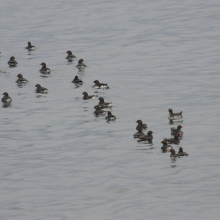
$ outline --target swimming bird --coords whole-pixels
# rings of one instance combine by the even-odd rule
[[[152,132],[153,133],[155,132],[149,131],[148,131],[147,135],[139,136],[139,139],[141,139],[137,141],[145,141],[152,142],[153,138]]]
[[[165,139],[168,143],[173,144],[171,143],[175,144],[179,144],[181,135],[177,134],[175,134],[174,138],[165,138],[164,141]]]
[[[182,157],[184,156],[188,156],[188,153],[184,152],[183,153],[183,148],[181,146],[179,149],[178,155]]]
[[[168,117],[169,120],[173,120],[182,118],[182,111],[177,113],[173,113],[173,111],[170,107],[170,109],[168,109],[169,114]]]
[[[165,139],[159,143],[162,143],[163,145],[161,148],[161,149],[163,152],[164,153],[168,151],[168,149],[172,149],[172,147],[170,144],[169,146],[167,142]]]
[[[88,67],[83,63],[84,61],[85,60],[81,59],[78,61],[78,65],[76,67],[79,69],[85,69],[83,68]]]
[[[78,84],[82,84],[83,82],[83,81],[79,79],[77,75],[76,75],[72,82],[73,83]]]
[[[172,135],[177,134],[183,135],[183,131],[180,129],[183,128],[181,125],[178,125],[177,128],[171,127],[173,128],[169,128],[171,129],[171,133]]]
[[[133,134],[134,138],[138,138],[138,137],[146,135],[142,132],[142,128],[141,127],[138,131],[138,133],[137,131],[134,135]]]
[[[15,67],[17,65],[17,61],[14,59],[16,59],[13,55],[8,62],[9,66],[11,67]]]
[[[22,74],[18,74],[17,76],[18,78],[16,82],[19,83],[27,83],[28,81],[24,78],[23,78]]]
[[[99,114],[104,114],[107,112],[103,110],[98,106],[97,105],[93,108],[97,110],[94,111],[94,114],[98,115]]]
[[[72,53],[69,49],[66,53],[68,54],[66,58],[66,59],[71,60],[74,58],[75,58],[77,57],[73,54]]]
[[[48,89],[43,87],[40,86],[42,85],[36,84],[35,87],[37,87],[35,92],[38,93],[48,93]]]
[[[108,112],[108,116],[104,119],[111,120],[115,120],[117,118],[113,115],[112,114],[109,110]]]
[[[88,93],[86,92],[81,93],[84,95],[83,98],[84,100],[91,99],[95,99],[95,96],[93,95],[88,95]]]
[[[103,83],[101,83],[97,80],[96,80],[92,82],[96,84],[92,87],[97,88],[99,89],[100,88],[109,88],[107,84]]]
[[[179,158],[179,157],[178,153],[177,155],[174,149],[172,148],[173,149],[168,149],[169,152],[171,152],[170,157],[173,158]]]
[[[100,100],[98,106],[101,108],[111,107],[112,106],[112,102],[104,102],[104,99],[105,98],[101,97],[97,99]]]
[[[36,49],[34,45],[31,45],[31,42],[28,42],[28,47],[27,45],[26,49],[31,50],[35,50]]]
[[[46,63],[43,62],[39,65],[42,65],[42,69],[41,67],[40,72],[44,74],[49,73],[50,73],[50,69],[46,67]]]
[[[5,96],[2,98],[2,102],[7,105],[9,105],[12,101],[12,100],[8,93],[7,92],[3,92],[5,93],[1,94]]]
[[[147,124],[143,124],[142,120],[138,120],[135,122],[139,124],[136,126],[136,130],[145,129],[148,127]]]

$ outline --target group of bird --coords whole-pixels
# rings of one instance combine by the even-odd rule
[[[106,108],[111,107],[113,103],[109,102],[105,102],[103,97],[98,97],[99,103],[93,108],[95,109],[94,114],[97,115],[103,115],[107,113],[108,114],[106,118],[106,120],[114,120],[117,118],[113,115],[112,115],[111,111],[106,111],[102,109]],[[7,92],[3,92],[4,98],[3,96],[2,101],[5,106],[9,105],[12,101],[12,99]],[[101,83],[97,80],[96,80],[92,83],[95,83],[93,87],[97,89],[107,89],[109,88],[107,84],[105,83]],[[43,67],[39,70],[42,74],[46,75],[50,74],[50,68],[48,68],[45,62],[41,62],[43,63],[39,64]],[[36,88],[35,92],[38,93],[48,93],[48,89],[44,87],[43,88],[40,84],[36,84],[35,86]],[[18,78],[16,82],[19,84],[27,83],[29,81],[28,80],[24,78],[22,74],[18,74],[17,76]],[[9,67],[16,67],[18,63],[15,59],[16,59],[13,55],[8,62]],[[75,67],[81,70],[87,67],[88,66],[83,63],[84,61],[83,59],[79,59],[78,63],[79,64]],[[66,53],[68,54],[66,58],[68,61],[72,61],[76,57],[69,49]],[[83,81],[76,75],[72,82],[73,83],[77,85],[79,85],[83,84]],[[88,95],[88,93],[87,92],[83,92],[83,99],[86,100],[91,99],[95,99],[95,95]],[[36,49],[36,47],[29,42],[28,41],[28,46],[25,48],[31,51],[32,51]]]
[[[188,156],[189,155],[185,152],[183,152],[183,148],[181,147],[179,147],[179,151],[177,154],[174,148],[170,145],[168,144],[173,144],[178,145],[180,142],[181,138],[183,135],[182,126],[178,124],[177,128],[173,127],[169,128],[171,129],[171,135],[175,136],[172,138],[165,138],[160,142],[164,145],[161,148],[163,153],[168,152],[172,153],[170,155],[171,158],[178,158],[186,156]],[[147,131],[149,132],[145,135],[143,132],[144,129],[145,131],[148,127],[148,125],[143,123],[142,120],[137,120],[136,123],[138,124],[136,127],[137,132],[134,135],[133,134],[134,138],[139,138],[138,142],[142,141],[149,142],[147,143],[152,143],[153,137],[153,131]],[[169,111],[168,120],[170,120],[172,122],[181,120],[183,115],[182,112],[182,111],[177,113],[173,113],[173,111],[171,108],[167,110]]]
[[[161,149],[163,153],[167,152],[171,152],[170,157],[173,158],[177,158],[189,155],[185,152],[183,152],[183,148],[179,146],[179,150],[178,154],[173,147],[168,144],[174,144],[178,145],[183,135],[182,126],[178,124],[177,128],[171,127],[171,135],[175,136],[172,138],[166,138],[161,141],[162,145]],[[134,138],[139,138],[138,142],[143,141],[150,143],[152,143],[153,137],[153,131],[148,131],[146,135],[142,132],[147,129],[148,125],[143,123],[142,120],[137,120],[136,123],[138,124],[136,127],[137,132],[134,134]],[[97,115],[103,115],[108,113],[106,120],[115,120],[116,118],[110,111],[106,111],[102,109],[112,107],[112,102],[105,102],[104,97],[98,97],[99,103],[93,108],[95,109],[94,114]],[[168,120],[173,121],[180,120],[182,117],[182,111],[174,114],[171,108],[167,110],[169,111]],[[94,89],[109,89],[108,84],[104,83],[100,83],[98,80],[94,80]],[[4,105],[10,105],[12,99],[7,92],[4,91],[2,101]],[[43,67],[39,71],[44,75],[50,74],[50,70],[43,61],[40,65]],[[43,87],[39,84],[36,84],[36,93],[48,93],[48,89]],[[16,59],[13,55],[8,62],[9,67],[16,67],[17,63]],[[20,84],[29,82],[20,74],[17,75],[18,78],[16,82]],[[76,67],[81,70],[88,66],[83,63],[84,59],[79,59],[78,64]],[[86,92],[82,92],[84,100],[95,99],[95,95],[90,95]],[[83,81],[76,75],[72,82],[78,85],[82,85]],[[66,53],[68,54],[66,58],[70,61],[77,57],[69,50]],[[26,48],[30,51],[37,48],[29,42]]]

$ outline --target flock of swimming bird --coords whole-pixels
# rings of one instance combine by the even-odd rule
[[[162,145],[161,149],[163,153],[170,152],[170,158],[178,158],[189,155],[185,152],[183,152],[183,148],[179,146],[179,150],[178,154],[173,147],[168,144],[174,144],[178,145],[183,135],[182,126],[178,124],[177,128],[171,127],[171,135],[175,136],[172,138],[166,138],[161,141]],[[139,142],[144,141],[152,144],[153,136],[154,131],[149,131],[145,135],[143,131],[147,129],[148,125],[143,123],[142,120],[137,120],[136,123],[138,124],[136,127],[137,132],[133,136],[138,139]],[[105,102],[103,97],[98,97],[99,103],[93,108],[95,109],[94,114],[97,115],[103,115],[109,113],[105,119],[109,121],[110,120],[115,120],[116,118],[110,111],[106,111],[102,109],[113,106],[111,102]],[[167,110],[169,111],[168,119],[171,121],[176,121],[181,120],[182,116],[182,111],[174,114],[171,108]],[[7,92],[3,92],[4,97],[2,99],[3,105],[11,105],[12,99]],[[99,89],[109,89],[108,85],[105,83],[100,83],[97,79],[92,83],[95,83],[94,88]],[[35,92],[38,93],[48,93],[48,89],[43,87],[39,84],[35,84],[36,89]],[[42,74],[50,74],[50,70],[43,61],[40,65],[43,67],[39,70]],[[13,55],[8,62],[9,67],[16,67],[17,63],[16,59]],[[79,59],[78,64],[76,67],[81,70],[87,67],[84,63],[84,59]],[[20,74],[17,75],[18,78],[16,82],[20,84],[29,82]],[[83,92],[83,99],[86,100],[91,99],[95,99],[95,95],[90,95],[89,96],[87,92]],[[66,53],[68,54],[66,58],[70,61],[76,57],[69,49]],[[79,84],[83,84],[83,81],[76,76],[71,83]],[[37,48],[28,41],[28,46],[25,48],[31,51]]]

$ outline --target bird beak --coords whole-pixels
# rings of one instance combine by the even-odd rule
[[[153,131],[152,133],[154,133]]]
[[[183,128],[182,125],[181,128]]]
[[[99,98],[98,99],[99,101]]]
[[[18,77],[18,76],[19,75],[15,76]]]
[[[170,152],[170,149],[166,150]]]
[[[137,121],[136,122],[137,124]]]
[[[93,82],[94,84],[94,81]]]
[[[182,136],[181,134],[180,137]]]
[[[162,142],[163,141],[159,142],[162,143]]]
[[[82,94],[83,94],[83,93],[82,92]]]
[[[169,110],[168,111],[169,113]]]
[[[35,86],[36,88],[36,85]]]

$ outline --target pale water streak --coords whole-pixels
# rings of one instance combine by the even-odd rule
[[[13,100],[9,108],[0,108],[0,180],[0,219],[36,220],[40,219],[53,220],[59,219],[106,220],[111,219],[130,220],[157,219],[219,219],[220,188],[219,155],[220,151],[219,118],[220,101],[219,94],[220,48],[220,2],[216,0],[210,1],[133,1],[66,1],[48,0],[35,2],[26,0],[14,1],[0,0],[0,40],[1,44],[0,71],[0,83],[1,93],[8,92]],[[189,153],[189,157],[172,161],[168,154],[162,154],[160,150],[162,138],[170,137],[170,125],[167,119],[169,107],[176,111],[183,111],[183,119],[182,123],[184,135],[179,146]],[[137,119],[142,119],[154,133],[153,145],[139,143],[133,137]],[[93,108],[101,95],[106,101],[113,103],[112,112],[118,119],[113,122],[107,123],[103,116],[95,117]],[[50,77],[42,77],[39,71],[41,62],[45,62],[51,70]],[[93,89],[93,83],[96,79],[109,85],[110,89]],[[49,89],[49,93],[40,95],[34,92],[37,83]],[[29,81],[26,85],[18,86],[15,82],[20,72]],[[75,66],[81,57],[89,67],[80,72]],[[9,68],[7,62],[11,56],[15,56],[18,63],[17,68]],[[77,87],[71,83],[76,74],[84,81],[84,85]],[[77,57],[72,63],[65,59],[67,50],[71,50]],[[84,91],[97,96],[96,100],[82,100]],[[28,52],[25,48],[29,40],[38,49]]]

